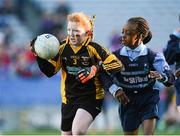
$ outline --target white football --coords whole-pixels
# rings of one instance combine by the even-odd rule
[[[51,59],[53,58],[58,54],[59,50],[59,42],[58,40],[54,35],[50,34],[44,34],[37,36],[37,38],[34,44],[34,48],[36,53],[40,58],[47,59]]]

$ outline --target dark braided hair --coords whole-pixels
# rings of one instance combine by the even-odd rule
[[[137,25],[136,27],[136,31],[140,34],[142,35],[143,41],[144,44],[148,43],[151,39],[152,38],[152,34],[149,28],[148,22],[143,18],[141,17],[132,17],[134,18],[130,18],[128,21],[128,23],[131,23]]]

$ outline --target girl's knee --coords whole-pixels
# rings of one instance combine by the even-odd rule
[[[75,135],[85,135],[87,130],[85,130],[81,128],[72,128],[72,134]]]

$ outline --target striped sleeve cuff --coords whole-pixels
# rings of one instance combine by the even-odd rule
[[[123,89],[115,84],[114,84],[110,86],[109,91],[115,98],[115,96],[116,92],[120,89]]]

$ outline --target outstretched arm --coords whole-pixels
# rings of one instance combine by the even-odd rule
[[[100,72],[100,80],[102,84],[105,91],[109,91],[116,99],[124,105],[128,104],[129,100],[130,101],[129,99],[123,90],[119,85],[118,87],[118,81],[116,77],[112,75],[108,75],[106,72],[102,72],[101,74]]]
[[[153,65],[157,72],[150,72],[150,75],[155,77],[155,78],[161,82],[166,86],[168,87],[174,84],[175,78],[175,77],[169,66],[166,61],[163,55],[164,54],[158,53],[157,54],[154,61]]]
[[[54,65],[48,61],[37,56],[36,60],[37,60],[38,65],[40,69],[47,77],[51,77],[56,74],[55,69],[56,69]]]
[[[37,55],[34,48],[34,44],[36,39],[35,37],[30,43],[30,49],[34,54],[36,57],[37,62],[40,69],[47,77],[51,77],[56,74],[59,69],[60,69],[61,65],[59,64],[60,60],[60,56],[59,54],[54,57],[54,58],[49,60],[43,59],[38,56]]]

